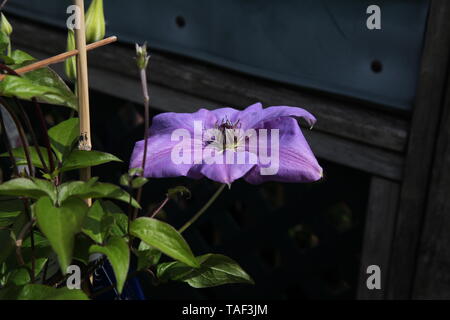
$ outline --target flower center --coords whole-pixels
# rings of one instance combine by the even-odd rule
[[[240,119],[233,123],[229,119],[225,118],[220,122],[216,122],[214,128],[215,134],[207,137],[206,141],[205,146],[212,146],[221,151],[225,151],[227,149],[232,150],[236,150],[240,145],[241,140],[238,133],[241,126]]]

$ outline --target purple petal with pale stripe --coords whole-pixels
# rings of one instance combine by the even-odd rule
[[[241,178],[249,172],[256,164],[245,163],[247,164],[226,164],[225,158],[230,154],[235,157],[238,153],[228,150],[221,155],[223,159],[222,164],[216,164],[218,163],[210,164],[205,163],[192,170],[198,170],[201,174],[210,179],[214,181],[230,185],[232,182]],[[249,158],[248,152],[242,152],[247,159]],[[206,157],[204,162],[208,162],[208,157]]]
[[[177,141],[171,141],[171,134],[165,134],[163,135],[159,135],[151,136],[148,140],[148,148],[144,176],[151,178],[159,178],[170,177],[187,176],[193,164],[175,164],[172,160],[172,149],[181,142]],[[144,148],[144,142],[143,140],[136,143],[131,159],[130,168],[140,168],[142,164]],[[184,141],[186,144],[186,150],[190,150],[192,153],[191,146],[192,140]]]
[[[264,109],[260,112],[254,113],[254,116],[244,123],[245,127],[243,128],[259,128],[262,122],[273,120],[283,117],[296,117],[305,119],[309,126],[312,128],[316,121],[316,118],[312,114],[305,110],[301,108],[296,107],[280,106],[270,107]]]
[[[250,183],[257,184],[267,181],[296,182],[309,182],[319,180],[322,176],[322,170],[304,137],[298,124],[294,117],[304,118],[311,127],[317,121],[310,113],[301,108],[282,106],[263,109],[259,102],[241,111],[231,108],[224,108],[211,111],[205,109],[201,109],[194,113],[165,113],[154,117],[150,133],[146,163],[145,176],[158,178],[167,177],[185,176],[196,179],[204,176],[218,182],[229,184],[242,177]],[[274,175],[261,175],[261,169],[269,166],[262,163],[260,156],[258,164],[207,164],[175,164],[172,158],[172,151],[175,146],[179,145],[180,141],[171,141],[171,134],[178,129],[186,129],[192,136],[194,132],[194,121],[201,121],[203,130],[212,128],[223,123],[228,120],[231,125],[241,124],[237,127],[244,130],[251,129],[280,129],[279,158],[279,169]],[[136,145],[132,155],[130,167],[140,167],[142,162],[144,142],[140,141]],[[185,139],[185,151],[190,152],[193,159],[193,140]],[[226,154],[233,152],[227,149]]]
[[[291,182],[313,182],[322,179],[323,171],[305,139],[296,120],[288,117],[289,118],[280,118],[263,123],[265,129],[279,129],[280,134],[279,139],[279,163],[278,172],[274,175],[261,175],[261,168],[270,166],[259,164],[252,169],[244,179],[251,184],[259,184],[268,181]]]

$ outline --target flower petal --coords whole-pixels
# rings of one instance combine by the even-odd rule
[[[146,177],[157,178],[187,176],[193,165],[193,161],[179,164],[172,160],[172,151],[177,145],[180,146],[180,141],[171,141],[171,135],[169,134],[151,136],[148,140],[148,148],[144,176]],[[143,140],[136,143],[131,159],[130,168],[140,168],[142,164],[144,148],[144,142]],[[183,140],[182,142],[184,149],[182,149],[191,154],[191,159],[193,159],[193,139]]]
[[[209,128],[213,127],[216,121],[216,117],[214,113],[206,109],[200,109],[194,113],[173,113],[175,112],[164,113],[157,115],[153,118],[152,123],[150,130],[150,135],[171,134],[174,130],[181,129],[187,129],[192,133],[194,129],[194,121],[201,121],[203,125],[203,128]]]
[[[236,117],[240,112],[241,111],[231,108],[220,108],[218,109],[212,110],[211,112],[216,118],[216,120],[218,123],[219,124],[226,120],[233,122]]]
[[[305,119],[310,127],[313,127],[316,121],[316,119],[312,114],[307,111],[303,109],[298,107],[280,106],[272,106],[262,110],[261,112],[255,113],[253,119],[247,123],[247,128],[255,128],[260,126],[262,122],[274,120],[278,118],[285,117],[300,117]]]
[[[279,152],[278,171],[273,175],[261,175],[261,169],[269,167],[271,165],[264,165],[261,163],[254,167],[244,178],[248,182],[252,184],[259,184],[268,181],[291,182],[312,182],[321,179],[323,175],[323,171],[304,137],[296,120],[292,118],[278,118],[264,123],[264,129],[279,129]],[[270,145],[270,139],[267,144]],[[274,152],[270,149],[270,153]]]
[[[233,164],[226,164],[225,160],[227,156],[234,157],[234,159],[237,159],[237,153],[229,150],[225,150],[227,151],[221,155],[223,158],[222,164],[212,163],[214,164],[206,164],[211,159],[207,156],[205,156],[203,165],[196,165],[191,171],[192,176],[196,176],[194,172],[200,173],[204,176],[214,181],[230,185],[231,183],[247,174],[255,165],[246,161],[244,164],[238,164],[236,160]],[[250,157],[248,152],[242,152],[241,154],[248,160]]]
[[[254,119],[259,117],[263,111],[263,108],[261,103],[256,103],[239,112],[239,114],[236,114],[234,119],[232,120],[235,122],[239,120],[242,129],[246,129],[253,128]]]

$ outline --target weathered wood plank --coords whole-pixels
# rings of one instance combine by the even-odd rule
[[[450,223],[450,117],[450,77],[447,86],[447,96],[444,111],[441,122],[440,127],[437,147],[434,159],[432,178],[430,188],[428,194],[426,214],[424,220],[424,225],[419,248],[417,262],[417,270],[415,275],[413,297],[417,299],[450,299],[450,235],[449,231]]]
[[[391,247],[395,224],[396,213],[398,208],[398,204],[400,188],[400,184],[381,178],[373,177],[371,182],[368,205],[366,216],[365,228],[362,253],[360,274],[357,298],[365,300],[379,300],[385,298],[386,289],[389,284],[388,281],[389,263]],[[368,277],[367,270],[367,266],[376,265],[380,267],[381,273],[381,290],[374,289],[368,290],[366,283]]]
[[[349,167],[394,180],[400,181],[402,178],[403,158],[398,154],[388,151],[372,147],[356,142],[351,141],[321,132],[314,129],[315,130],[303,130],[304,135],[310,144],[312,149],[317,156],[323,159],[327,160]]]
[[[361,103],[353,102],[345,102],[274,82],[255,78],[219,68],[193,60],[153,51],[150,66],[149,80],[153,83],[208,100],[220,102],[224,105],[242,107],[259,101],[266,105],[291,105],[304,107],[311,111],[319,120],[316,127],[317,130],[394,151],[403,152],[406,146],[408,121],[398,116],[383,111],[363,107]],[[56,30],[17,18],[10,18],[15,27],[15,34],[21,36],[14,39],[15,43],[25,47],[48,50],[53,50],[47,54],[54,54],[56,50],[64,50],[65,34],[60,31]],[[115,44],[90,53],[89,57],[90,65],[132,78],[136,78],[133,47],[124,45]]]
[[[404,173],[405,178],[402,187],[400,205],[392,252],[389,294],[389,298],[409,298],[411,294],[415,262],[421,226],[430,174],[437,129],[443,101],[450,51],[450,2],[445,0],[432,0],[422,61],[420,79],[410,134],[406,165]]]

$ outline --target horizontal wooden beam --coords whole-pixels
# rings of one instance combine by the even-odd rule
[[[321,132],[315,129],[313,130],[303,130],[304,135],[310,144],[312,149],[316,155],[320,158],[369,173],[378,176],[398,181],[402,179],[403,162],[403,158],[396,153],[377,148],[370,147],[364,144]]]

